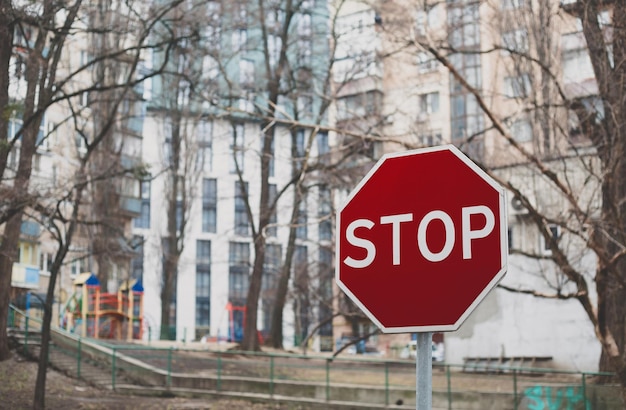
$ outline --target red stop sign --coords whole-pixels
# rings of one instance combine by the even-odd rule
[[[446,145],[384,156],[355,188],[337,215],[336,281],[341,289],[386,333],[447,331],[456,330],[476,306],[507,272],[507,235],[504,189],[454,146]]]

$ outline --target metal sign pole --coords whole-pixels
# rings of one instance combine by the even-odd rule
[[[416,410],[432,410],[432,332],[421,332],[417,333],[416,350]]]

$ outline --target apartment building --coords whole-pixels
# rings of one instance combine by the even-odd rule
[[[141,160],[142,108],[141,87],[132,85],[138,74],[132,69],[140,57],[131,51],[132,33],[123,29],[131,18],[123,7],[103,10],[86,3],[74,19],[75,32],[63,42],[48,43],[56,28],[52,25],[40,28],[30,22],[38,18],[37,9],[29,10],[33,19],[15,26],[13,54],[10,60],[8,141],[12,144],[8,157],[3,183],[8,187],[17,173],[25,128],[37,116],[22,118],[29,88],[34,91],[34,106],[42,111],[36,150],[32,158],[32,174],[28,185],[19,188],[38,199],[38,206],[28,208],[23,219],[18,254],[12,273],[12,300],[24,309],[25,293],[35,294],[27,298],[33,306],[44,302],[51,275],[51,270],[58,253],[67,245],[67,251],[55,280],[53,324],[59,324],[64,314],[65,303],[72,297],[74,279],[82,272],[102,272],[103,290],[116,291],[121,282],[129,279],[129,263],[135,253],[131,239],[132,219],[140,215],[139,182],[134,174]],[[90,33],[83,22],[92,22],[91,28],[118,25],[119,30],[101,35],[95,30]],[[34,78],[27,66],[37,52],[45,62],[37,66]],[[69,16],[60,10],[57,22]],[[71,215],[77,208],[76,219]]]
[[[271,325],[271,310],[287,255],[292,251],[290,284],[283,313],[283,342],[286,347],[299,344],[321,322],[313,343],[318,350],[333,350],[338,339],[374,329],[370,322],[327,321],[342,302],[333,285],[332,211],[377,158],[387,152],[451,142],[495,171],[494,175],[518,188],[528,202],[547,216],[549,232],[575,262],[578,270],[594,274],[595,260],[580,240],[565,231],[569,206],[516,146],[538,157],[559,175],[565,175],[591,215],[598,210],[597,186],[589,183],[585,167],[593,166],[594,155],[575,115],[560,103],[564,98],[577,98],[600,114],[596,83],[579,22],[568,9],[574,2],[516,0],[460,1],[340,2],[303,1],[292,15],[278,2],[268,2],[263,12],[245,2],[184,2],[165,16],[174,34],[166,46],[143,54],[145,73],[165,63],[169,72],[138,84],[126,98],[111,134],[117,143],[101,156],[129,170],[142,163],[146,172],[117,180],[85,205],[84,215],[99,215],[103,209],[117,209],[107,217],[113,231],[82,230],[65,261],[59,282],[59,312],[71,289],[71,280],[84,271],[107,272],[107,287],[113,291],[122,280],[142,280],[145,289],[146,337],[185,340],[240,339],[254,258],[254,236],[262,210],[259,204],[264,188],[277,202],[263,233],[266,246],[257,327],[265,337]],[[509,209],[510,269],[502,284],[510,290],[496,289],[457,332],[436,336],[446,341],[446,361],[460,363],[467,357],[551,357],[556,367],[595,370],[600,349],[592,328],[576,301],[534,297],[511,290],[533,289],[547,295],[564,295],[572,288],[549,259],[552,249],[533,221],[523,201],[511,195]],[[34,163],[38,182],[53,189],[66,190],[98,124],[96,114],[105,109],[106,101],[94,101],[86,91],[72,98],[76,112],[61,104],[49,109],[41,126],[42,138]],[[13,274],[15,289],[46,289],[46,273],[57,249],[40,224],[29,220],[24,223],[20,257]],[[66,71],[88,64],[93,54],[82,37],[73,38],[63,59]],[[169,329],[161,329],[165,256],[176,253],[175,281],[168,299]],[[15,48],[11,94],[18,101],[25,91],[19,46]],[[271,99],[270,79],[278,67],[289,68],[279,92]],[[405,344],[409,334],[373,340],[382,350]],[[76,78],[75,91],[92,83],[95,67]],[[333,175],[315,166],[346,156]],[[99,245],[116,256],[106,259],[93,247],[100,236],[108,238]],[[293,181],[305,163],[313,169],[300,185]],[[269,154],[268,179],[261,180],[261,158]],[[10,136],[19,130],[21,118],[10,117]],[[449,68],[433,57],[428,47],[441,51]],[[274,128],[273,145],[264,151],[269,125]],[[608,26],[612,18],[608,10],[600,15],[599,23]],[[526,53],[545,63],[544,70],[524,57]],[[500,122],[497,127],[482,108],[492,110]],[[288,38],[281,31],[287,18],[291,21]],[[323,81],[332,63],[332,82]],[[29,40],[20,31],[15,44]],[[68,120],[78,117],[81,127]],[[451,74],[452,67],[464,81]]]
[[[323,89],[324,70],[328,69],[328,10],[323,2],[304,1],[291,11],[279,2],[268,2],[264,11],[246,2],[208,1],[180,5],[194,10],[177,10],[180,39],[172,53],[179,75],[159,76],[146,89],[147,108],[143,138],[143,158],[152,176],[142,183],[142,213],[134,222],[133,232],[142,244],[141,255],[133,261],[133,275],[144,279],[146,320],[152,334],[162,334],[164,258],[173,244],[168,238],[176,237],[178,249],[176,275],[170,302],[168,338],[180,340],[241,340],[253,265],[255,234],[264,235],[265,245],[262,285],[259,298],[257,328],[262,339],[269,334],[273,306],[288,257],[291,278],[283,314],[283,344],[287,347],[300,343],[317,323],[330,315],[332,252],[331,191],[320,172],[305,172],[303,184],[293,179],[306,166],[318,166],[329,154],[329,133],[310,127],[329,123],[317,91]],[[259,205],[264,188],[276,205],[263,232],[259,232],[259,219],[263,210]],[[321,327],[314,340],[316,348],[329,349],[332,345],[332,326]],[[287,70],[283,58],[287,58],[289,70],[281,80],[281,89],[272,101],[270,83],[278,68]],[[200,36],[187,38],[188,29],[196,23],[203,15]],[[262,155],[270,156],[267,180],[261,178]],[[168,205],[174,200],[177,227],[172,230]],[[153,65],[162,64],[165,55],[155,52],[152,59]],[[271,147],[264,153],[264,144],[269,132],[274,132]],[[277,118],[276,125],[265,120],[269,115]],[[288,17],[290,21],[288,33],[282,31]]]
[[[596,114],[601,113],[596,84],[580,21],[570,10],[574,2],[510,0],[473,1],[450,1],[343,3],[337,10],[338,43],[335,77],[344,80],[338,93],[337,128],[366,124],[362,132],[369,132],[373,159],[386,152],[449,143],[454,144],[475,160],[492,169],[493,175],[521,193],[533,208],[544,215],[544,228],[572,262],[573,267],[586,275],[593,275],[597,259],[585,246],[584,238],[566,233],[573,205],[556,190],[549,179],[530,164],[529,158],[537,158],[543,167],[568,180],[571,189],[588,215],[597,215],[599,211],[598,183],[585,166],[596,163],[589,141],[582,136],[576,117],[564,101],[579,99],[588,107],[597,107]],[[446,361],[453,363],[487,357],[503,359],[549,357],[551,365],[563,368],[597,369],[600,349],[590,322],[577,300],[558,298],[574,289],[550,258],[553,251],[527,209],[512,191],[509,200],[509,271],[500,288],[495,289],[469,318],[459,331],[434,336],[444,340]],[[408,341],[409,335],[385,335],[371,340],[380,349],[391,349]],[[335,330],[349,334],[351,327],[341,319],[336,319]],[[599,24],[610,27],[610,9],[599,14]],[[356,102],[361,105],[344,116],[344,107]],[[366,334],[372,324],[362,323],[361,334]],[[356,73],[349,70],[364,66],[368,67]],[[433,49],[441,56],[442,62],[432,54]],[[369,122],[360,121],[359,115],[367,116]],[[493,118],[487,115],[484,108],[494,114]]]

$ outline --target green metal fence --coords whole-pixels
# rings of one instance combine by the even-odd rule
[[[209,392],[238,392],[242,394],[256,394],[333,402],[356,402],[409,408],[414,407],[416,379],[415,362],[408,360],[387,360],[379,358],[355,358],[323,356],[308,356],[279,353],[257,353],[189,348],[192,345],[161,347],[82,338],[55,328],[52,333],[53,345],[50,350],[70,358],[76,377],[84,377],[83,368],[88,365],[99,368],[112,388],[120,390],[129,386],[148,386],[172,391]],[[465,409],[471,403],[485,401],[500,409],[624,409],[619,387],[613,383],[599,383],[612,377],[610,373],[570,372],[547,369],[495,366],[442,364],[434,363],[433,368],[433,408],[450,409]],[[24,335],[24,352],[29,353],[28,335],[41,327],[40,320],[28,317],[24,312],[11,307],[8,325],[22,330]]]

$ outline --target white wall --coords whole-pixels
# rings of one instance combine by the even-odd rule
[[[496,287],[483,301],[462,325],[458,331],[445,334],[445,362],[461,365],[466,357],[551,356],[553,361],[546,365],[560,369],[586,371],[597,371],[601,348],[595,336],[592,326],[579,302],[575,299],[563,300],[541,298],[526,294],[514,293]],[[524,282],[528,289],[533,279],[541,283],[541,278],[537,276],[538,268],[529,265],[534,263],[514,256],[509,259],[509,270],[502,283],[508,286],[516,287]]]

